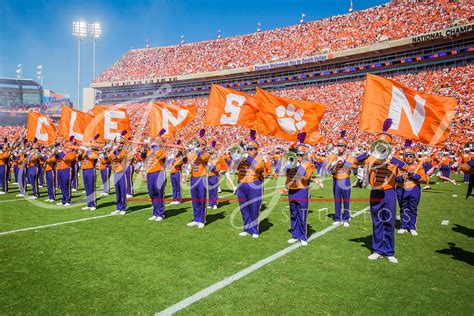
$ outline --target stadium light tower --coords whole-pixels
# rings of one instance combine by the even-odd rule
[[[101,24],[96,22],[97,23],[88,24],[89,36],[92,37],[93,41],[93,79],[97,78],[96,77],[96,41],[101,37],[102,33]]]
[[[81,40],[86,37],[87,37],[87,26],[86,22],[82,21],[74,21],[72,27],[72,35],[78,39],[78,59],[77,66],[78,64],[77,73],[77,95],[78,107],[80,107],[80,52]]]

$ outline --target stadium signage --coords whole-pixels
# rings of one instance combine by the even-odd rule
[[[412,43],[417,43],[425,41],[439,39],[445,37],[451,36],[472,31],[474,31],[474,24],[468,24],[470,25],[466,25],[454,27],[440,31],[426,34],[418,36],[412,37]]]
[[[314,56],[310,57],[295,59],[287,61],[265,64],[255,65],[254,68],[255,71],[272,69],[277,68],[283,67],[294,66],[298,65],[324,61],[328,59],[328,55],[317,55],[319,56]]]

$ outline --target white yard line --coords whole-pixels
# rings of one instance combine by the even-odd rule
[[[76,223],[79,222],[92,220],[104,218],[113,216],[117,216],[118,215],[106,214],[104,215],[103,215],[92,217],[83,218],[75,220],[68,221],[50,224],[32,227],[22,228],[8,231],[0,232],[0,236],[5,235],[21,232],[41,229],[58,226]],[[145,207],[145,208],[134,211],[129,214],[132,214],[137,213],[143,211],[152,209],[152,207]],[[267,189],[277,188],[282,186],[274,186]],[[220,197],[224,197],[232,195],[233,194],[228,194],[227,195],[223,195]],[[167,203],[164,207],[170,206],[171,203]],[[273,191],[272,194],[274,193]]]
[[[195,303],[205,298],[219,290],[252,273],[266,265],[302,246],[298,243],[285,248],[270,256],[261,260],[250,266],[198,292],[169,307],[162,311],[155,314],[156,315],[171,315],[182,310]],[[309,239],[309,241],[316,239],[335,229],[340,226],[332,225],[312,235]],[[366,207],[352,215],[353,219],[367,211],[370,207]]]
[[[17,199],[5,200],[1,200],[0,203],[11,202],[15,201],[26,200],[25,198],[21,198]]]

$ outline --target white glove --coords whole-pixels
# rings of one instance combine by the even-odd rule
[[[242,158],[240,154],[236,153],[235,152],[232,156],[232,160],[237,161],[242,159],[240,158]]]
[[[243,155],[242,153],[242,159],[244,159],[244,160],[248,158],[248,153],[244,153]]]

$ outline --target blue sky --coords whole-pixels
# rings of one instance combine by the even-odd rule
[[[223,37],[255,32],[259,20],[262,24],[262,30],[297,24],[303,11],[306,15],[306,20],[314,20],[348,12],[350,0],[241,0],[237,1],[185,0],[180,1],[162,0],[111,1],[101,0],[0,0],[0,77],[15,77],[16,64],[23,64],[23,77],[36,79],[36,65],[43,64],[43,83],[45,88],[71,95],[72,100],[76,101],[77,55],[77,42],[71,35],[72,21],[82,19],[89,22],[101,21],[104,35],[97,44],[96,72],[99,74],[110,66],[130,49],[145,47],[146,39],[150,41],[151,46],[173,45],[179,43],[181,34],[185,36],[186,43],[217,38],[219,28]],[[92,79],[92,40],[83,40],[81,52],[81,87],[89,86]],[[353,0],[354,10],[359,10],[387,2],[389,0]]]

